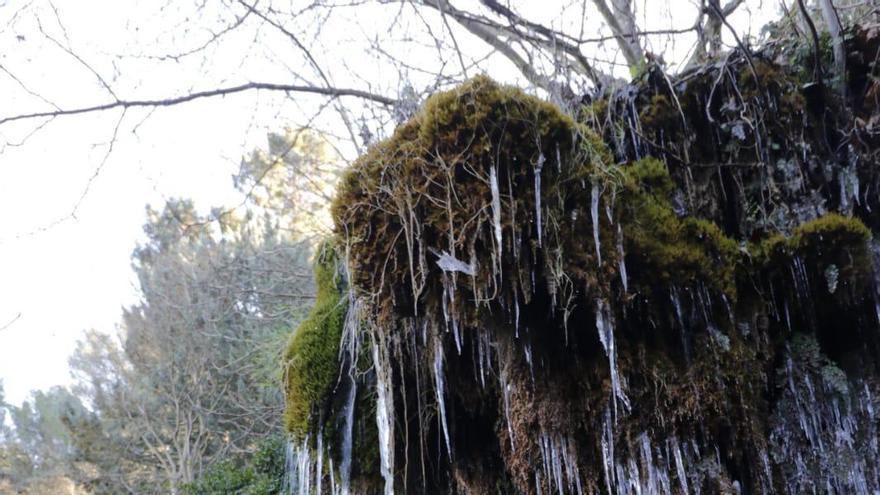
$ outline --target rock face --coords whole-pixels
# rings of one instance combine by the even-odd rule
[[[873,493],[880,488],[877,409],[880,405],[880,308],[875,266],[880,252],[871,238],[880,226],[880,170],[878,166],[878,36],[856,29],[848,40],[848,101],[841,101],[798,59],[810,56],[781,45],[758,54],[733,53],[718,62],[672,79],[654,67],[624,88],[582,102],[576,116],[482,76],[431,98],[417,115],[359,159],[344,178],[333,207],[339,263],[321,303],[305,330],[310,336],[291,340],[289,373],[290,488],[293,493]],[[313,380],[302,363],[325,361],[336,350],[339,356]],[[336,306],[327,303],[327,294],[342,294]]]

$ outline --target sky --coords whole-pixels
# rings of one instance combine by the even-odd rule
[[[115,333],[122,308],[139,300],[129,256],[143,236],[146,203],[160,207],[168,197],[189,197],[202,207],[239,204],[243,199],[230,180],[244,154],[265,142],[266,133],[308,119],[323,101],[253,92],[169,108],[110,112],[55,120],[38,129],[39,120],[0,127],[0,375],[8,402],[19,403],[33,390],[71,383],[66,361],[86,328]],[[306,78],[302,54],[280,35],[246,27],[224,36],[221,42],[202,52],[170,61],[161,56],[197,48],[231,18],[229,8],[199,9],[196,1],[156,2],[80,0],[0,0],[0,117],[45,108],[52,104],[64,108],[109,101],[104,82],[123,98],[154,98],[253,80],[286,82]],[[432,47],[404,40],[384,26],[397,22],[424,29],[419,19],[399,17],[386,6],[341,12],[319,30],[310,28],[315,55],[340,69],[328,75],[339,86],[364,87],[393,97],[401,88],[398,71],[418,82],[421,75],[417,67],[402,69],[371,48],[373,44],[400,58],[431,64]],[[659,11],[651,11],[662,3],[649,0],[640,15],[647,29],[691,24],[695,16],[690,0],[672,0]],[[776,12],[775,2],[752,0],[730,22],[752,33]],[[526,84],[510,64],[490,58],[491,76],[508,83]],[[465,51],[479,57],[489,52],[479,41],[462,32],[455,33]],[[683,57],[689,44],[685,37],[675,45],[657,44],[652,51],[667,51],[667,61]],[[340,135],[346,134],[332,110],[319,117],[316,123]],[[546,13],[542,2],[521,2],[523,14],[537,18]],[[354,158],[356,151],[339,140],[344,160]],[[355,104],[354,117],[371,116]],[[593,14],[587,32],[600,29]]]

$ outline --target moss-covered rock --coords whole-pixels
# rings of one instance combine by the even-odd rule
[[[550,284],[563,291],[563,274],[581,274],[584,288],[598,286],[596,248],[584,248],[593,244],[590,210],[591,180],[602,180],[601,171],[613,166],[607,148],[597,136],[548,103],[480,75],[455,89],[432,96],[417,115],[396,130],[392,137],[374,146],[353,165],[342,180],[332,209],[337,230],[348,242],[353,287],[370,295],[371,301],[382,308],[378,313],[423,314],[440,308],[443,291],[438,260],[443,253],[461,262],[456,284],[470,298],[486,300],[496,292],[499,273],[516,274],[517,286],[507,286],[501,299],[522,295],[528,300],[534,292],[532,272],[538,268],[553,279]],[[602,257],[612,262],[617,255],[610,237]],[[603,230],[611,231],[602,214]]]
[[[315,264],[315,274],[317,290],[315,303],[308,316],[294,331],[284,357],[286,397],[285,427],[296,438],[301,438],[308,432],[311,417],[324,403],[339,374],[339,345],[347,308],[347,300],[344,296],[344,283],[339,271],[339,264],[333,245],[329,242],[320,246]]]
[[[873,269],[869,244],[872,234],[860,219],[852,217],[846,217],[836,213],[830,213],[796,227],[788,237],[778,233],[754,246],[753,251],[761,269],[768,273],[787,270],[793,259],[797,259],[802,266],[808,267],[812,274],[833,276],[835,281],[824,283],[831,293],[835,292],[838,285],[844,286],[853,291],[863,291],[872,280]]]
[[[845,168],[866,171],[868,162],[831,157],[835,135],[827,133],[796,73],[759,53],[733,54],[723,62],[677,79],[649,69],[627,88],[585,104],[576,121],[551,104],[481,76],[430,98],[419,113],[359,159],[344,177],[332,209],[338,237],[345,245],[356,302],[364,314],[363,340],[383,349],[358,361],[353,482],[369,493],[394,483],[394,490],[463,493],[563,491],[612,492],[652,479],[644,473],[661,473],[670,485],[641,491],[799,493],[786,452],[808,451],[800,406],[818,401],[827,421],[839,399],[856,392],[870,396],[878,387],[859,383],[860,373],[876,375],[877,324],[867,226],[875,201],[862,192],[876,189],[876,181],[836,183]],[[297,386],[305,392],[293,429],[306,425],[328,388]],[[854,483],[825,466],[826,455],[809,467],[811,480],[834,480],[837,492],[852,491]],[[391,454],[376,448],[381,437],[375,416],[393,409]],[[828,359],[810,368],[797,351],[802,334]],[[553,479],[547,463],[568,458],[574,467]],[[873,419],[853,409],[846,412],[854,424],[870,425]],[[617,472],[608,471],[612,449]],[[842,449],[854,460],[859,449]],[[376,407],[383,386],[383,410]],[[813,398],[811,386],[825,387]]]
[[[697,218],[681,218],[675,213],[671,201],[674,186],[664,163],[649,157],[634,163],[624,168],[626,179],[622,218],[624,236],[627,242],[627,260],[634,268],[635,280],[648,290],[658,284],[685,286],[701,281],[734,299],[736,295],[735,270],[739,255],[736,242],[728,237],[712,222]]]

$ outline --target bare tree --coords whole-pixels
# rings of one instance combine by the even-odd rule
[[[121,478],[130,486],[151,478],[159,492],[177,493],[182,485],[197,480],[207,467],[226,456],[251,451],[259,439],[278,432],[282,406],[277,359],[290,328],[313,298],[306,247],[273,240],[273,235],[244,222],[226,227],[231,230],[219,241],[210,232],[210,226],[199,228],[178,222],[196,217],[191,205],[183,201],[161,212],[153,212],[146,230],[151,240],[136,251],[134,261],[144,301],[125,311],[120,343],[95,335],[82,344],[71,364],[80,376],[81,391],[94,404],[116,442],[121,442],[133,468]]]

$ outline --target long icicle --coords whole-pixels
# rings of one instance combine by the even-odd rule
[[[537,163],[535,165],[534,175],[535,187],[535,198],[536,220],[538,242],[538,246],[542,248],[542,239],[543,235],[542,230],[541,181],[541,173],[545,159],[544,155],[542,153],[538,159]]]
[[[500,271],[502,258],[502,237],[501,214],[501,209],[500,194],[496,169],[494,165],[490,169],[490,183],[492,198],[492,208],[494,231],[494,235],[497,248],[498,264],[499,271]]]
[[[599,224],[600,220],[599,215],[599,204],[600,194],[598,184],[592,184],[591,197],[591,217],[593,230],[593,234],[598,266],[602,265],[601,249],[600,248]]]
[[[434,335],[434,365],[435,387],[437,398],[437,404],[440,414],[440,418],[442,425],[442,429],[448,453],[451,461],[452,455],[452,448],[448,428],[446,412],[443,361],[443,356],[442,343],[439,336]]]
[[[361,317],[360,312],[360,301],[350,291],[349,296],[349,305],[345,320],[341,340],[339,358],[341,362],[347,356],[348,371],[347,375],[350,385],[344,411],[345,415],[345,422],[342,434],[341,457],[339,469],[340,481],[340,491],[342,495],[350,495],[350,481],[352,457],[353,433],[355,413],[355,405],[357,390],[357,382],[356,375]]]
[[[608,305],[603,299],[599,298],[596,302],[596,325],[600,340],[605,350],[609,363],[612,386],[612,396],[613,408],[616,418],[617,404],[618,399],[625,409],[629,410],[629,402],[622,388],[617,367],[613,325],[612,318]]]
[[[390,370],[386,366],[387,362],[386,349],[380,350],[379,333],[373,328],[372,343],[372,352],[377,381],[377,401],[376,416],[379,435],[379,445],[381,464],[381,473],[385,483],[384,491],[385,495],[394,495],[394,456],[393,433],[393,410],[392,393],[390,381]]]

